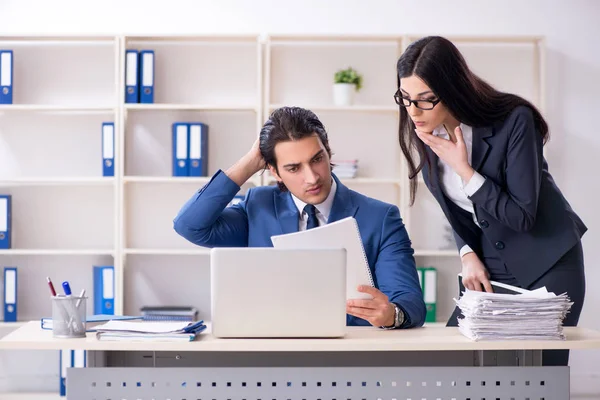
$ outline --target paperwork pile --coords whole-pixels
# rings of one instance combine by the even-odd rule
[[[349,160],[347,161],[344,160],[340,161],[334,161],[333,172],[339,179],[343,179],[356,178],[358,169],[358,160]]]
[[[183,341],[187,342],[195,340],[196,336],[206,328],[202,320],[196,323],[182,322],[140,322],[118,321],[112,320],[105,324],[96,327],[97,332],[96,336],[98,340],[107,341],[159,341],[176,342]]]
[[[566,293],[557,296],[543,288],[518,294],[509,294],[491,293],[472,291],[467,289],[459,300],[453,299],[461,310],[464,317],[458,320],[459,331],[465,336],[475,341],[486,340],[565,340],[562,323],[572,304]]]

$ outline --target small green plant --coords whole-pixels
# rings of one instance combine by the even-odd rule
[[[362,88],[362,84],[363,78],[357,71],[350,67],[346,68],[348,69],[343,69],[336,72],[334,78],[334,83],[348,83],[356,85],[356,91],[358,91]]]

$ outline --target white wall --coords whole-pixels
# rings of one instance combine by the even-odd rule
[[[529,34],[542,35],[547,38],[547,116],[553,136],[548,148],[550,170],[565,195],[591,230],[584,237],[588,290],[580,325],[600,330],[600,317],[593,311],[600,306],[600,292],[591,290],[600,279],[600,272],[595,265],[600,256],[600,213],[596,211],[600,189],[600,180],[596,174],[593,159],[600,150],[600,137],[593,119],[599,105],[600,81],[600,22],[600,2],[592,0],[527,0],[478,1],[474,0],[428,1],[357,0],[255,1],[231,0],[206,1],[160,0],[50,1],[0,0],[0,34],[121,34],[278,33],[435,34],[512,35]],[[600,392],[600,351],[574,352],[571,363],[574,391]]]

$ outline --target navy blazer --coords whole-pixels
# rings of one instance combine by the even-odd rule
[[[272,247],[271,236],[298,232],[300,214],[289,192],[282,192],[277,186],[263,186],[249,189],[243,201],[230,207],[226,207],[241,188],[220,170],[214,175],[209,183],[192,196],[174,219],[174,228],[178,234],[195,244],[207,247]],[[337,186],[328,223],[352,216],[356,219],[375,286],[404,311],[407,319],[402,328],[423,326],[426,312],[410,240],[399,213],[398,207],[367,197],[349,189],[334,176]],[[366,320],[347,315],[347,325],[370,325]]]
[[[467,244],[482,258],[481,235],[493,245],[508,269],[523,287],[527,287],[540,277],[580,240],[587,228],[565,199],[548,171],[548,166],[543,154],[543,140],[535,126],[532,109],[520,105],[503,121],[487,127],[473,127],[472,167],[487,179],[481,188],[469,198],[473,203],[476,217],[481,229],[473,221],[472,214],[455,205],[443,192],[440,182],[437,156],[426,146],[427,153],[430,164],[426,162],[423,169],[424,181],[442,208],[454,231],[458,249]]]

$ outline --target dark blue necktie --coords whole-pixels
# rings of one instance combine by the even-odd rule
[[[308,216],[307,223],[307,230],[310,229],[314,228],[319,226],[318,220],[316,214],[316,209],[314,205],[308,204],[304,207],[304,212],[306,212]]]

